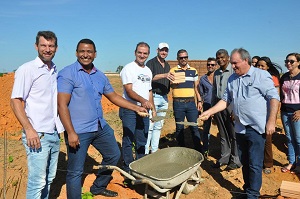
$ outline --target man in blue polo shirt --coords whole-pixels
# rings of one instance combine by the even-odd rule
[[[96,48],[94,42],[89,39],[83,39],[78,43],[76,51],[77,61],[61,70],[58,75],[58,109],[61,120],[66,130],[65,135],[68,153],[68,161],[66,182],[67,188],[67,198],[74,199],[81,198],[81,181],[84,168],[85,159],[87,154],[88,147],[92,145],[100,152],[103,158],[101,165],[116,165],[120,157],[120,151],[114,135],[113,129],[108,125],[103,117],[103,113],[101,101],[103,95],[116,105],[138,112],[148,112],[145,108],[132,104],[115,93],[107,77],[93,65],[93,61],[96,56]],[[116,197],[119,193],[105,189],[112,178],[111,175],[112,171],[103,170],[99,169],[97,176],[90,190],[93,195],[102,195],[108,197]]]

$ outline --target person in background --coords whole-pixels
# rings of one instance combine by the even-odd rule
[[[210,56],[207,60],[207,73],[200,78],[199,84],[198,89],[199,87],[199,93],[201,97],[203,105],[202,106],[204,111],[208,110],[211,106],[212,92],[213,83],[214,73],[217,67],[216,59]],[[208,150],[209,144],[210,131],[211,123],[211,118],[207,119],[209,120],[204,121],[203,128],[203,140],[202,138],[203,144],[203,149],[204,157],[207,158],[209,153],[209,148]]]
[[[11,98],[11,106],[15,115],[23,127],[22,140],[24,146],[26,150],[27,157],[28,175],[26,198],[35,199],[45,199],[49,197],[50,186],[56,175],[57,166],[60,149],[60,140],[59,133],[64,131],[63,127],[57,113],[57,70],[56,66],[52,61],[58,48],[56,35],[51,31],[39,31],[36,37],[35,48],[37,51],[38,55],[35,59],[20,66],[15,73],[14,83]]]
[[[274,83],[274,85],[278,92],[279,94],[279,82],[280,76],[279,72],[275,67],[271,61],[269,57],[262,57],[258,59],[258,61],[255,67],[259,68],[263,70],[267,70],[271,75]],[[272,134],[266,134],[265,148],[264,151],[264,167],[263,171],[265,174],[269,174],[271,173],[271,169],[273,166],[273,160],[272,141]],[[267,106],[268,108],[270,107],[268,106]]]
[[[118,106],[123,107],[138,112],[148,112],[145,108],[130,103],[115,92],[107,77],[99,70],[94,66],[93,62],[97,54],[95,43],[90,39],[83,39],[78,42],[76,49],[76,53],[77,61],[61,70],[58,75],[58,109],[61,120],[66,130],[65,135],[65,139],[67,147],[67,154],[68,158],[67,167],[66,185],[67,189],[67,198],[74,199],[81,198],[82,186],[82,176],[88,149],[90,145],[94,146],[99,152],[103,158],[100,165],[117,165],[120,157],[120,151],[114,135],[114,131],[105,120],[103,117],[103,111],[101,101],[103,95],[113,103]],[[102,195],[108,197],[115,197],[119,194],[106,188],[111,179],[112,170],[99,169],[90,191],[94,195]]]
[[[197,123],[198,113],[202,108],[202,100],[198,91],[197,84],[198,86],[198,74],[196,69],[189,66],[188,61],[188,52],[184,49],[180,49],[177,53],[178,66],[171,68],[170,72],[176,74],[174,73],[183,72],[185,76],[185,81],[180,83],[175,83],[171,82],[173,102],[173,109],[176,125],[176,129],[175,136],[179,146],[185,147],[184,132],[184,125],[177,122],[184,122],[185,118],[190,122]],[[196,150],[202,153],[201,139],[199,131],[198,126],[190,126],[193,141],[195,150]],[[197,101],[197,106],[195,103],[195,96]]]
[[[253,56],[252,59],[252,63],[251,61],[252,66],[256,66],[257,63],[260,58],[259,56]]]
[[[231,107],[227,107],[226,109],[219,112],[214,115],[214,119],[218,127],[219,132],[220,136],[221,148],[221,157],[216,163],[211,166],[214,168],[219,168],[224,165],[227,165],[226,170],[233,170],[242,166],[239,159],[236,141],[236,134],[234,130],[234,127],[232,115],[232,111]],[[226,88],[227,82],[230,75],[233,74],[233,70],[231,66],[229,56],[227,50],[223,49],[219,49],[216,53],[217,64],[221,67],[214,72],[214,78],[212,96],[212,105],[218,104],[216,103],[221,100]]]
[[[150,47],[146,42],[141,42],[136,45],[135,54],[135,61],[131,62],[125,66],[122,70],[120,74],[123,86],[123,97],[128,101],[152,111],[152,117],[156,116],[156,110],[154,105],[153,98],[151,83],[152,79],[152,73],[150,69],[145,65],[145,61],[146,61],[150,53]],[[139,159],[145,156],[145,147],[147,142],[147,138],[149,129],[149,117],[142,117],[133,111],[126,108],[120,108],[119,113],[120,118],[122,121],[123,132],[122,145],[122,152],[124,164],[123,168],[126,172],[130,172],[129,164],[134,161],[133,150],[134,148],[136,156],[135,159]],[[127,183],[126,178],[124,183]]]
[[[240,159],[242,164],[242,170],[244,182],[243,188],[245,193],[242,198],[253,199],[258,199],[260,195],[260,191],[262,183],[262,173],[264,154],[265,137],[264,134],[271,134],[275,132],[276,121],[279,102],[279,96],[273,82],[270,74],[266,71],[251,66],[251,58],[249,52],[242,48],[235,49],[231,52],[230,61],[235,73],[230,76],[228,80],[227,87],[221,100],[211,108],[200,115],[200,118],[206,119],[217,112],[225,109],[230,104],[232,105],[235,122],[234,128],[235,128]],[[267,109],[267,104],[269,100],[269,109]]]
[[[174,75],[168,71],[170,71],[170,66],[166,60],[165,60],[168,55],[169,49],[169,45],[166,43],[159,43],[157,50],[157,55],[146,63],[146,65],[151,71],[153,76],[152,83],[152,89],[153,97],[155,108],[157,112],[157,116],[164,117],[166,116],[166,111],[168,108],[168,94],[170,90],[170,80],[174,80]],[[153,123],[150,118],[149,131],[147,141],[145,148],[145,153],[148,154],[150,153],[150,146],[151,148],[151,154],[157,151],[159,147],[159,143],[161,132],[164,122],[164,120],[160,120]],[[151,116],[151,109],[150,114]]]
[[[288,71],[281,77],[280,82],[281,111],[281,117],[287,140],[288,151],[287,152],[287,157],[289,164],[281,168],[282,173],[290,172],[295,173],[300,173],[300,53],[291,53],[286,56],[285,65]]]

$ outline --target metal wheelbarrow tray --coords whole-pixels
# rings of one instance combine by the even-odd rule
[[[146,184],[145,190],[144,199],[148,199],[147,194],[157,197],[157,194],[147,188],[149,184],[156,192],[167,194],[165,198],[170,199],[170,190],[180,185],[180,187],[175,196],[175,199],[179,199],[181,192],[187,194],[193,191],[198,185],[202,181],[200,172],[199,168],[201,163],[204,159],[201,153],[193,149],[181,147],[171,147],[159,150],[152,154],[146,156],[133,162],[129,166],[130,170],[130,174],[116,166],[104,165],[100,165],[100,168],[105,169],[114,169],[118,171],[123,174],[126,178],[130,179],[133,185],[138,184]]]
[[[196,150],[182,147],[171,147],[169,148],[161,149],[154,153],[146,156],[133,162],[129,165],[132,175],[140,179],[146,179],[152,182],[156,185],[162,188],[170,189],[179,185],[185,181],[196,172],[200,165],[203,160],[203,155]]]

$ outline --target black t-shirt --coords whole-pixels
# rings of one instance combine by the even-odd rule
[[[157,59],[157,57],[154,57],[146,63],[146,66],[149,67],[152,72],[153,76],[154,79],[155,75],[160,74],[168,73],[170,70],[170,65],[165,60],[165,66],[163,67],[159,62]],[[152,92],[161,95],[166,95],[169,93],[170,89],[170,82],[167,78],[163,78],[158,80],[152,81]]]

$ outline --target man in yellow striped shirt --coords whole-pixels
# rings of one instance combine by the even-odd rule
[[[182,49],[177,52],[178,66],[171,69],[170,72],[175,74],[175,81],[171,82],[172,93],[173,99],[173,108],[176,125],[176,129],[175,136],[179,146],[185,147],[184,134],[184,125],[177,122],[184,122],[185,118],[190,122],[197,123],[198,114],[198,110],[201,110],[202,106],[202,101],[199,93],[197,88],[198,74],[196,69],[188,65],[188,54],[186,50]],[[197,125],[193,126],[189,126],[191,131],[194,144],[194,147],[197,151],[202,152],[201,140],[199,131]],[[176,84],[176,73],[180,73],[184,74],[183,80]],[[195,103],[195,95],[196,97],[197,103]]]

